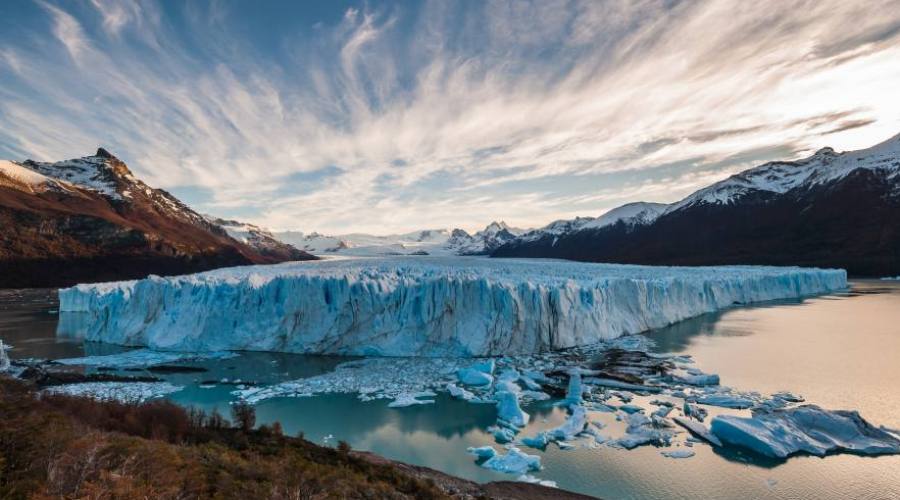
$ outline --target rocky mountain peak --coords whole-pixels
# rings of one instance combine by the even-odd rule
[[[100,158],[109,159],[114,159],[118,160],[118,158],[116,157],[107,150],[102,147],[98,147],[95,156]]]

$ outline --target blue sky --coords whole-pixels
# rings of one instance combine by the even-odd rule
[[[496,219],[526,228],[577,215],[596,215],[630,200],[672,202],[713,181],[767,160],[799,157],[825,145],[847,150],[869,146],[900,132],[900,1],[616,1],[256,2],[234,1],[137,2],[86,1],[0,3],[0,158],[54,160],[90,155],[99,144],[121,157],[149,184],[170,190],[201,211],[284,229],[338,233],[361,231],[381,233],[443,227],[479,228]]]

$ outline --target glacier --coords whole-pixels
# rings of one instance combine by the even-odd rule
[[[245,350],[354,355],[449,357],[469,357],[536,353],[580,346],[660,327],[688,318],[738,304],[822,294],[847,287],[845,270],[750,266],[692,267],[663,267],[583,263],[537,259],[495,259],[471,257],[346,258],[342,259],[233,268],[167,278],[152,276],[143,280],[81,285],[60,290],[60,335],[77,335],[87,340],[173,351],[212,351]]]

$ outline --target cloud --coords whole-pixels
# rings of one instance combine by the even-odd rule
[[[265,10],[240,2],[163,4],[93,1],[89,4],[45,3],[15,13],[17,27],[0,34],[0,156],[58,159],[86,154],[101,144],[108,146],[149,182],[180,194],[203,211],[287,230],[399,232],[423,227],[460,226],[471,230],[499,218],[520,226],[536,226],[561,217],[598,214],[628,200],[673,201],[695,189],[759,162],[802,155],[828,144],[840,149],[865,147],[895,134],[900,126],[899,14],[890,1],[854,2],[709,1],[687,2],[658,0],[452,3],[436,2],[372,7],[365,2],[346,9],[300,3]]]

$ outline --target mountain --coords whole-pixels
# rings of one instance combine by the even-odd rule
[[[208,215],[204,215],[207,221],[223,229],[232,238],[253,248],[264,257],[270,258],[281,261],[308,260],[309,254],[279,240],[268,230],[258,226],[233,220],[228,220]]]
[[[459,255],[481,255],[488,254],[505,244],[514,240],[526,231],[511,227],[502,222],[493,222],[480,231],[472,235],[460,229],[454,229],[446,246],[452,253]]]
[[[164,190],[151,188],[133,175],[124,162],[100,147],[95,155],[53,163],[0,161],[0,269],[0,287],[50,287],[70,285],[79,282],[115,280],[144,277],[149,274],[179,274],[229,266],[281,262],[285,256],[267,255],[229,236],[225,230],[212,223]],[[312,259],[311,255],[301,253],[294,256],[299,259]]]
[[[900,139],[899,135],[871,148],[841,153],[825,148],[802,160],[771,162],[742,172],[700,190],[669,206],[653,204],[652,211],[635,218],[626,218],[598,227],[581,219],[559,222],[510,242],[493,252],[495,257],[552,257],[586,261],[678,265],[746,264],[793,265],[846,268],[853,275],[872,276],[900,274]],[[606,215],[631,207],[626,205]]]
[[[332,254],[354,256],[413,255],[482,255],[487,254],[524,232],[519,229],[513,228],[502,222],[493,222],[473,235],[461,229],[430,229],[391,235],[375,235],[360,233],[330,236],[314,232],[307,234],[295,231],[276,232],[272,235],[278,239],[310,253],[318,255]]]
[[[521,243],[539,241],[546,239],[553,240],[566,235],[581,231],[596,230],[617,224],[621,222],[627,227],[644,226],[652,223],[667,209],[669,205],[657,203],[636,202],[617,207],[598,217],[579,217],[569,220],[557,220],[542,228],[526,232],[519,237],[506,243]]]

